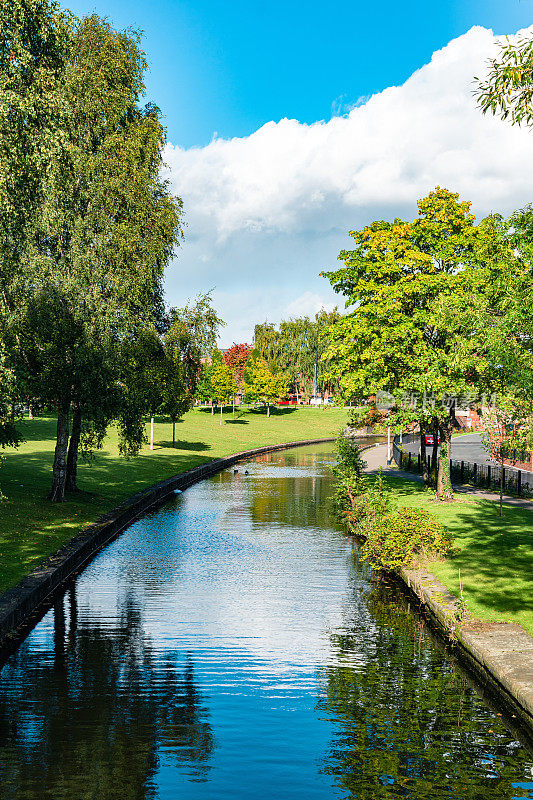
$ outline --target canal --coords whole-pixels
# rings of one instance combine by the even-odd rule
[[[0,674],[0,798],[8,800],[175,800],[249,800],[318,800],[322,798],[468,800],[533,798],[533,760],[501,709],[484,704],[474,683],[436,640],[398,589],[377,584],[329,513],[331,445],[278,452],[240,464],[188,489],[166,505],[137,522],[98,555],[6,661]]]

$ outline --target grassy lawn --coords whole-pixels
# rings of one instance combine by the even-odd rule
[[[0,470],[0,487],[6,498],[0,502],[0,592],[10,587],[31,570],[39,560],[56,549],[79,530],[122,501],[142,489],[189,468],[232,453],[261,446],[299,440],[336,436],[347,419],[347,411],[342,409],[289,408],[273,410],[268,420],[264,411],[237,411],[233,421],[230,413],[224,415],[224,424],[220,426],[220,416],[205,410],[192,410],[176,426],[176,449],[172,448],[172,425],[156,419],[153,452],[146,445],[138,457],[126,461],[118,455],[117,436],[114,430],[110,431],[103,450],[97,453],[91,466],[80,463],[78,470],[78,485],[82,491],[61,504],[51,504],[43,499],[49,487],[55,442],[56,421],[52,418],[39,418],[21,423],[25,442],[17,449],[7,448]]]
[[[450,591],[459,597],[459,569],[463,586],[463,594],[469,611],[479,620],[516,622],[533,635],[533,512],[504,504],[504,516],[500,520],[498,504],[490,501],[465,499],[460,494],[452,504],[440,503],[434,500],[433,492],[427,491],[421,485],[402,478],[386,478],[399,496],[400,505],[422,507],[431,511],[455,538],[456,553],[447,560],[429,563],[429,568]]]

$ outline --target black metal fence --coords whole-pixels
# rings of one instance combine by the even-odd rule
[[[451,467],[451,478],[453,483],[471,485],[488,491],[499,492],[502,478],[501,467],[496,464],[481,464],[460,460],[452,459],[450,463]],[[533,496],[533,473],[505,466],[503,466],[503,485],[504,493],[521,496]],[[422,463],[420,454],[407,453],[402,450],[399,442],[395,436],[393,449],[394,459],[400,469],[413,472],[417,474],[422,474]],[[426,458],[427,468],[429,472],[433,466],[431,457],[429,453]],[[412,443],[417,437],[408,440],[404,437],[404,443]]]

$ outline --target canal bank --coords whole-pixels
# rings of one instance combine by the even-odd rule
[[[16,630],[31,622],[34,614],[39,614],[39,606],[45,608],[47,599],[52,597],[70,578],[92,560],[98,552],[133,522],[149,510],[156,508],[168,500],[174,492],[183,490],[208,477],[247,458],[271,452],[327,442],[334,442],[333,437],[270,445],[236,453],[175,475],[134,495],[81,531],[68,542],[43,561],[14,587],[0,595],[0,647],[9,637],[16,638]],[[377,437],[369,436],[368,441],[375,441]]]
[[[525,723],[533,729],[533,638],[519,626],[507,623],[483,622],[470,617],[458,619],[459,600],[430,571],[401,569],[400,576],[408,590],[413,592],[429,613],[435,625],[466,657],[470,665],[481,678],[491,683],[495,690],[503,692],[512,706],[522,717]],[[387,467],[386,448],[383,444],[366,451],[367,473],[375,473],[382,468],[385,476],[401,477],[420,482],[420,476]]]
[[[7,800],[78,800],[83,796],[145,800],[233,800],[287,798],[294,800],[342,800],[347,797],[434,800],[527,797],[533,766],[527,743],[504,708],[487,703],[485,691],[432,633],[401,590],[376,580],[330,513],[327,499],[333,489],[330,444],[260,455],[197,483],[155,511],[149,511],[95,556],[5,663],[0,678],[0,795]]]

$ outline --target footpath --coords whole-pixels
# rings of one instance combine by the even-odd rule
[[[422,476],[416,474],[405,470],[398,469],[393,461],[391,466],[387,466],[387,444],[381,444],[365,452],[364,458],[367,463],[367,467],[365,471],[371,474],[378,472],[380,468],[388,475],[392,477],[402,477],[419,483],[423,482]],[[467,494],[472,498],[494,501],[499,503],[500,497],[498,493],[480,490],[467,484],[454,484],[453,488],[455,492]],[[533,511],[533,500],[529,499],[510,496],[503,494],[503,502],[508,505],[520,507]]]
[[[427,609],[437,627],[455,643],[480,678],[501,692],[529,729],[533,729],[533,639],[520,626],[509,623],[491,623],[481,622],[470,617],[460,621],[456,618],[457,599],[433,574],[422,569],[411,570],[403,569],[400,577]],[[406,478],[422,484],[422,476],[387,465],[387,445],[379,444],[363,453],[367,465],[365,472],[375,475],[381,468],[385,476]],[[454,486],[454,491],[467,493],[474,498],[499,501],[499,494],[476,490],[467,486]],[[533,502],[528,499],[504,497],[504,503],[533,510]]]

